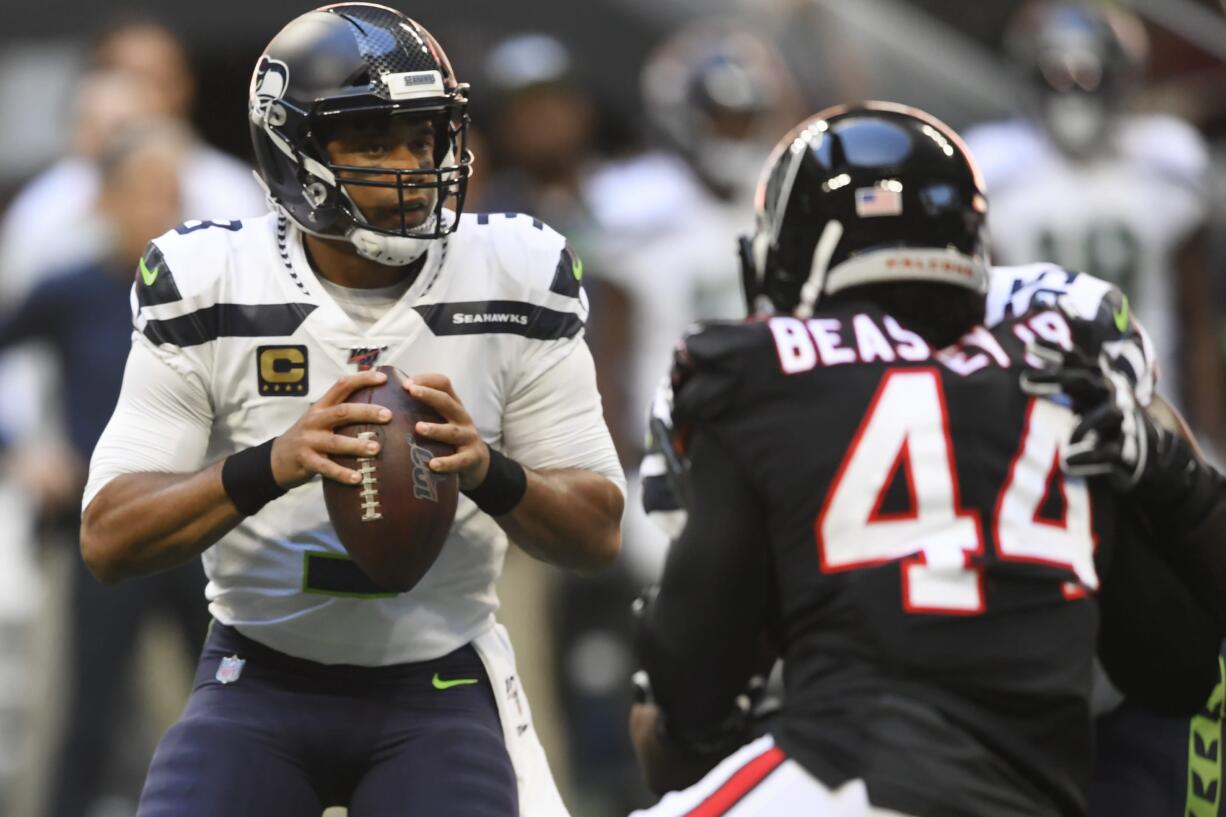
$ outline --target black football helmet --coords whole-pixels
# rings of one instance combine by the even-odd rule
[[[1058,145],[1074,156],[1089,155],[1101,147],[1103,139],[1142,71],[1148,47],[1144,26],[1134,14],[1118,9],[1108,9],[1099,4],[1038,0],[1022,7],[1009,26],[1006,44],[1014,62],[1036,94],[1038,117]]]
[[[467,84],[458,83],[448,58],[434,37],[417,22],[390,8],[369,3],[352,2],[325,6],[295,18],[271,41],[258,61],[249,89],[249,119],[258,173],[274,206],[305,231],[323,237],[350,241],[363,256],[388,265],[408,264],[423,254],[429,242],[456,230],[474,158],[467,148]],[[381,116],[413,116],[429,118],[435,129],[434,166],[409,169],[340,165],[331,161],[322,137],[335,123]],[[402,207],[400,229],[381,228],[367,219],[345,191],[346,184],[397,189]],[[406,190],[434,190],[433,214],[421,226],[409,227],[403,209]],[[443,209],[450,198],[452,211]]]
[[[782,313],[808,317],[823,297],[855,286],[898,281],[927,281],[953,284],[986,293],[988,265],[986,222],[987,204],[982,180],[963,141],[945,124],[918,109],[882,102],[868,102],[855,106],[830,108],[805,120],[779,142],[764,170],[757,190],[755,235],[741,240],[743,279],[749,311]]]

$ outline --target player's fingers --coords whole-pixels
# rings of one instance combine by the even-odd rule
[[[1026,344],[1025,350],[1027,354],[1039,360],[1045,368],[1055,369],[1064,366],[1066,351],[1042,338],[1036,338]]]
[[[361,481],[361,475],[356,471],[344,467],[324,456],[313,451],[306,451],[302,457],[302,464],[309,471],[344,484],[355,484]]]
[[[316,432],[307,441],[313,451],[325,454],[358,457],[367,457],[376,455],[381,447],[379,442],[372,438],[359,438],[331,432]]]
[[[329,388],[315,405],[322,407],[332,406],[342,402],[358,389],[369,386],[376,386],[385,382],[387,378],[386,374],[380,371],[372,369],[341,377]]]
[[[453,424],[439,424],[424,422],[418,422],[415,427],[417,433],[430,439],[454,445],[458,447],[474,442],[478,436],[472,426],[461,426]]]
[[[446,392],[420,383],[415,379],[408,384],[409,393],[415,398],[435,409],[446,419],[453,424],[466,425],[471,423],[471,419],[463,406],[456,397]]]
[[[453,385],[447,376],[439,373],[423,373],[414,375],[409,379],[411,383],[415,383],[447,393],[458,400]]]
[[[332,406],[318,408],[310,424],[311,427],[332,429],[340,426],[362,424],[382,424],[391,420],[391,410],[376,404],[343,403]]]
[[[480,459],[480,454],[472,448],[464,448],[453,455],[433,458],[428,465],[435,473],[458,473],[466,470],[477,464]]]

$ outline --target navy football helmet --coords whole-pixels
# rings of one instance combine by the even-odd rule
[[[431,241],[456,230],[474,160],[467,146],[467,85],[458,82],[447,56],[432,35],[418,23],[395,10],[375,4],[353,2],[326,6],[294,18],[270,43],[256,65],[249,91],[249,121],[258,173],[274,206],[302,229],[317,236],[350,241],[362,256],[390,265],[405,265],[419,258]],[[435,132],[433,165],[407,169],[334,164],[325,148],[326,134],[339,123],[399,116],[419,117],[431,123]],[[396,189],[402,206],[399,228],[380,227],[365,216],[346,192],[345,185]],[[404,211],[406,191],[433,191],[433,211],[423,224],[409,226]]]
[[[890,103],[868,102],[860,105],[832,107],[805,120],[779,142],[764,170],[757,190],[755,235],[741,240],[743,280],[750,311],[808,316],[824,297],[855,286],[902,281],[931,281],[986,292],[989,261],[986,228],[987,205],[983,182],[964,143],[948,126],[920,110]]]
[[[1072,156],[1083,156],[1096,152],[1144,67],[1148,44],[1143,24],[1132,13],[1095,4],[1041,0],[1023,7],[1009,26],[1006,45],[1016,65],[1035,92],[1039,118],[1056,143]]]
[[[742,21],[707,20],[685,27],[657,47],[645,63],[641,77],[642,96],[650,122],[689,162],[700,177],[721,197],[731,199],[752,193],[752,179],[777,139],[803,110],[800,93],[781,54],[770,41],[747,28]]]

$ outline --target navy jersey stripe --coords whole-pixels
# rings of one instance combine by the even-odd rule
[[[569,297],[578,298],[581,286],[581,280],[583,268],[582,263],[573,249],[568,246],[563,248],[555,271],[555,275],[549,287],[550,291]]]
[[[150,243],[139,262],[135,275],[135,284],[139,307],[146,307],[176,302],[182,299],[181,294],[160,249],[154,243]]]
[[[144,335],[156,344],[168,343],[181,347],[195,346],[224,337],[275,337],[292,335],[312,311],[317,308],[315,304],[300,303],[256,305],[221,303],[172,319],[147,321],[144,330]]]
[[[498,300],[431,304],[413,307],[435,335],[514,334],[533,339],[546,340],[574,337],[585,325],[578,315],[524,302]]]

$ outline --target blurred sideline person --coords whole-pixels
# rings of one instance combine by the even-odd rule
[[[1196,595],[1163,560],[1195,545],[1222,584],[1220,518],[1226,510],[1224,483],[1182,440],[1112,406],[1076,417],[1046,379],[1027,381],[1039,341],[1063,351],[1088,332],[1102,335],[1091,356],[1141,379],[1117,378],[1121,400],[1149,387],[1145,340],[1110,287],[1083,275],[1066,292],[1067,310],[1028,309],[1046,298],[1019,285],[997,299],[989,285],[983,184],[961,141],[945,125],[912,108],[871,102],[814,115],[781,141],[760,183],[758,227],[745,253],[747,297],[759,319],[699,327],[679,348],[666,402],[676,425],[666,449],[687,462],[672,472],[687,506],[685,530],[670,551],[660,592],[645,603],[639,645],[647,700],[632,711],[631,726],[647,778],[658,792],[679,789],[643,815],[761,815],[787,813],[932,817],[1083,814],[1091,761],[1089,692],[1095,648],[1117,684],[1175,710],[1194,711],[1217,679],[1217,647],[1225,619],[1217,588]],[[785,700],[765,736],[753,739],[748,684],[778,650],[784,656]],[[1160,555],[1144,539],[1137,513],[1173,534]],[[1026,280],[1044,267],[992,271]],[[1067,435],[1084,446],[1061,450]]]
[[[99,154],[119,130],[148,118],[172,118],[188,128],[195,84],[184,48],[167,28],[148,20],[134,18],[102,33],[94,44],[86,73],[82,77],[74,98],[73,135],[68,153],[25,185],[12,200],[0,220],[0,299],[6,307],[14,304],[43,277],[81,264],[105,262],[112,243],[106,222],[98,217],[94,205],[100,185]],[[65,450],[64,409],[55,399],[63,390],[54,383],[55,364],[44,354],[30,350],[13,350],[0,363],[0,403],[0,431],[16,439],[40,439],[38,451],[19,451],[16,472],[32,475],[36,493],[70,501],[81,473],[70,468],[71,453]],[[179,170],[183,218],[242,217],[266,212],[263,196],[248,166],[192,136]]]
[[[1000,262],[1010,264],[1050,261],[1103,278],[1121,288],[1155,342],[1163,392],[1182,408],[1213,450],[1226,447],[1226,372],[1216,337],[1218,321],[1206,242],[1208,151],[1196,129],[1171,116],[1129,114],[1128,105],[1141,78],[1148,43],[1142,22],[1126,11],[1093,4],[1037,1],[1024,5],[1010,25],[1006,46],[1032,95],[1030,118],[983,125],[968,131],[967,141],[983,170],[992,204],[993,253]]]
[[[27,184],[12,201],[0,226],[0,285],[10,298],[19,295],[42,275],[93,255],[105,237],[84,229],[65,230],[66,225],[89,224],[88,216],[100,183],[95,158],[112,133],[142,115],[174,119],[189,128],[194,96],[194,79],[184,47],[169,30],[150,20],[135,20],[103,33],[95,43],[89,69],[78,89],[76,135],[70,153]],[[265,212],[264,197],[252,177],[250,167],[193,137],[180,168],[184,217],[204,219],[254,216]],[[118,88],[123,78],[139,87],[134,90]]]
[[[561,235],[529,215],[462,213],[473,159],[466,142],[468,90],[429,31],[394,9],[367,3],[340,3],[296,16],[273,38],[254,69],[248,100],[253,151],[274,212],[253,220],[188,222],[149,243],[134,294],[132,344],[117,407],[92,458],[83,505],[82,554],[92,572],[107,584],[204,558],[212,625],[185,713],[159,743],[138,808],[139,817],[316,816],[326,807],[343,804],[353,814],[444,813],[458,817],[565,817],[496,608],[494,587],[509,540],[542,561],[580,572],[599,572],[617,557],[624,482],[601,411],[592,360],[583,339],[587,308],[580,261]],[[386,383],[382,363],[412,374],[397,385],[442,414],[442,423],[418,423],[417,433],[455,445],[455,454],[430,460],[428,474],[455,474],[463,496],[442,554],[410,593],[388,594],[349,558],[321,502],[322,478],[352,484],[362,478],[329,455],[378,456],[379,443],[333,433],[341,425],[388,422],[391,413],[380,406],[345,402],[354,389]]]
[[[40,279],[0,323],[0,350],[28,341],[46,345],[53,353],[64,391],[57,401],[65,407],[69,459],[61,464],[66,487],[41,490],[44,515],[58,515],[79,504],[87,464],[119,394],[131,333],[129,298],[132,290],[132,259],[140,257],[148,240],[183,220],[178,168],[190,146],[190,133],[172,120],[145,120],[113,135],[97,156],[100,180],[96,211],[110,243],[100,259],[81,262]],[[80,559],[73,559],[68,615],[66,693],[52,755],[42,813],[50,817],[83,817],[103,792],[126,799],[133,808],[140,791],[107,791],[106,773],[113,765],[117,747],[140,734],[123,728],[118,715],[129,710],[136,650],[142,629],[154,616],[171,619],[183,635],[183,660],[192,662],[203,644],[207,617],[195,601],[205,585],[199,563],[190,563],[110,592],[98,585]],[[34,457],[22,456],[17,466],[28,479]],[[34,441],[16,441],[28,451]]]

